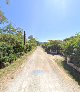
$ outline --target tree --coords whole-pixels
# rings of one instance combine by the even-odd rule
[[[32,49],[37,46],[37,40],[32,36],[34,35],[30,35],[28,38],[28,43],[30,44],[31,48]]]
[[[52,53],[61,54],[62,47],[61,43],[62,45],[62,41],[60,40],[48,40],[48,42],[43,44],[43,48],[45,48],[45,51],[49,52],[47,53]]]
[[[1,10],[0,11],[0,24],[7,22],[8,22],[7,18],[6,18]]]
[[[11,23],[9,24],[3,28],[3,32],[9,34],[7,33],[11,34],[15,34],[16,33],[16,29],[13,27]]]

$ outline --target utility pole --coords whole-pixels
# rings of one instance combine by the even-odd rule
[[[26,43],[26,34],[24,30],[24,46]]]

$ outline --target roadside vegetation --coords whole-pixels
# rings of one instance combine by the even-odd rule
[[[30,53],[37,47],[38,43],[38,41],[32,36],[34,35],[30,35],[27,39],[25,33],[25,32],[22,28],[18,27],[14,27],[12,23],[10,23],[8,19],[7,19],[1,9],[0,11],[0,77],[6,73],[7,74],[6,70],[7,71],[14,70],[14,69],[16,70],[15,68],[19,67],[19,65],[21,65],[23,61],[21,58],[22,57],[23,59],[23,57],[28,55]],[[8,0],[6,0],[7,5],[8,4]],[[22,60],[19,60],[20,59]]]
[[[25,66],[26,61],[28,57],[29,56],[34,52],[36,48],[34,48],[34,49],[27,53],[22,56],[15,61],[11,64],[4,68],[0,69],[0,78],[3,78],[4,76],[8,77],[10,74],[11,79],[12,78],[14,77],[14,73],[20,69],[21,69],[24,64]]]
[[[5,27],[1,29],[0,30],[0,68],[3,68],[11,64],[12,63],[20,57],[26,53],[27,53],[33,49],[37,46],[37,42],[35,38],[33,36],[29,36],[24,46],[24,39],[23,30],[20,28],[15,28],[10,24]]]
[[[69,38],[64,39],[63,41],[59,40],[49,40],[49,41],[42,44],[42,46],[45,50],[46,52],[54,55],[55,54],[64,56],[66,59],[69,58],[69,62],[70,62],[77,66],[78,67],[80,67],[80,33],[76,34],[76,35]]]
[[[27,59],[27,55],[33,51],[37,46],[37,42],[36,40],[32,35],[27,38],[29,39],[26,39],[26,42],[24,46],[24,37],[22,29],[18,28],[18,29],[13,27],[10,23],[9,25],[2,29],[0,29],[1,33],[0,34],[0,76],[1,78],[4,74],[6,77],[6,74],[10,74],[8,73],[16,70],[17,70],[20,65],[22,65],[22,63],[24,62],[25,56]]]
[[[1,9],[0,11],[0,72],[7,67],[11,66],[12,64],[14,65],[15,61],[16,63],[18,59],[22,56],[33,50],[37,45],[41,45],[40,44],[32,35],[27,38],[29,39],[25,38],[24,31],[24,30],[19,27],[15,27],[10,23],[9,23],[8,19],[7,19]],[[68,70],[71,75],[73,75],[74,79],[75,77],[77,81],[78,80],[79,83],[80,81],[80,72],[78,72],[67,64],[67,60],[68,62],[73,64],[79,68],[80,68],[80,33],[79,33],[77,34],[76,35],[69,38],[64,39],[63,41],[61,40],[49,40],[48,42],[44,42],[43,44],[41,43],[43,48],[44,48],[47,53],[54,55],[60,55],[64,57],[64,59],[61,58],[63,57],[56,57],[56,59],[54,58],[56,62],[57,62],[61,65],[66,69]],[[6,0],[6,3],[9,4],[8,0]],[[6,26],[3,25],[5,24]],[[69,61],[68,59],[69,57]],[[19,61],[18,63],[20,63]],[[58,62],[59,61],[61,62]]]
[[[76,81],[77,80],[80,85],[80,72],[75,69],[68,64],[70,63],[79,68],[80,68],[80,33],[79,33],[77,34],[76,35],[69,38],[64,39],[63,41],[61,40],[49,40],[48,42],[44,42],[42,45],[42,46],[45,50],[47,53],[54,55],[54,57],[53,59],[58,63],[58,65],[64,66],[62,67],[67,70],[69,74],[73,76],[73,79],[74,77]],[[55,56],[56,55],[60,55],[60,58],[59,56]],[[61,58],[64,57],[64,59]]]

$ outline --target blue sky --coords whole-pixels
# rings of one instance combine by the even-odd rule
[[[5,15],[8,19],[8,20],[14,24],[18,27],[18,26],[22,28],[26,31],[26,36],[28,37],[30,35],[34,35],[34,37],[35,37],[40,41],[46,41],[51,39],[55,40],[53,39],[61,39],[61,40],[66,38],[72,36],[77,33],[80,32],[80,0],[10,0],[10,4],[8,5],[5,4],[5,0],[0,0],[0,4],[1,8],[3,11]]]

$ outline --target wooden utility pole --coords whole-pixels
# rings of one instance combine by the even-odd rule
[[[26,34],[24,30],[24,46],[26,43]]]

